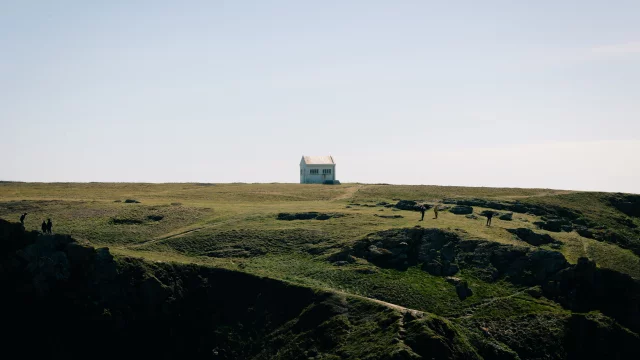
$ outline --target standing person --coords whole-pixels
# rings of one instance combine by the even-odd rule
[[[24,221],[27,214],[28,213],[25,213],[20,216],[20,221],[23,226],[24,226]]]
[[[420,205],[419,210],[421,212],[421,216],[422,216],[420,221],[423,221],[424,219],[424,217],[426,209],[424,205]]]
[[[492,211],[486,213],[487,219],[487,221],[486,226],[490,226],[491,224],[491,220],[494,214]]]
[[[438,205],[436,205],[438,204],[434,205],[434,217],[435,215],[434,219],[437,219],[438,217]]]
[[[50,234],[52,234],[52,222],[50,218],[49,218],[46,225],[47,227],[47,232]]]
[[[41,227],[42,233],[45,234],[47,233],[47,223],[43,220]]]

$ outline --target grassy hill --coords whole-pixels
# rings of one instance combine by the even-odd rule
[[[62,184],[0,183],[0,218],[15,222],[26,211],[25,230],[39,230],[42,220],[52,218],[55,233],[64,233],[94,247],[106,247],[121,259],[139,258],[152,263],[192,264],[264,277],[361,301],[372,301],[387,307],[433,315],[453,326],[477,357],[496,358],[511,353],[513,358],[564,358],[578,351],[566,336],[585,324],[597,329],[628,331],[632,343],[638,339],[635,319],[617,311],[601,299],[577,300],[565,296],[563,279],[548,280],[555,273],[577,271],[594,263],[598,278],[628,279],[635,284],[640,277],[640,195],[531,189],[346,184],[337,186],[282,184]],[[397,206],[402,199],[441,208],[437,220],[430,208],[422,222],[412,204]],[[491,226],[486,226],[486,211],[512,215],[510,221],[494,216]],[[473,214],[458,215],[448,210],[471,205]],[[463,297],[454,282],[467,284],[472,293]],[[440,239],[448,239],[446,244],[434,245]],[[517,234],[533,234],[531,239]],[[421,353],[414,345],[412,352]]]

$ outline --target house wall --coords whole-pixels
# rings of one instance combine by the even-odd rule
[[[300,175],[300,183],[322,183],[327,180],[335,180],[335,164],[329,165],[306,165],[303,161],[300,165],[301,174]],[[323,169],[331,169],[331,174],[323,174]],[[318,174],[311,174],[311,169],[318,169]]]

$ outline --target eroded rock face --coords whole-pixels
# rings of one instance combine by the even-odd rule
[[[536,284],[568,265],[561,253],[544,250],[535,250],[480,240],[461,240],[456,234],[438,229],[411,228],[389,230],[371,234],[355,244],[348,255],[366,259],[372,263],[381,267],[403,270],[411,266],[419,265],[424,271],[436,276],[453,276],[462,268],[473,268],[477,275],[488,281],[494,281],[501,277],[506,277],[514,282],[522,284]]]
[[[640,217],[640,195],[628,194],[622,194],[618,193],[610,196],[609,201],[616,209],[628,216],[635,217]]]
[[[573,311],[586,312],[597,309],[617,320],[622,324],[631,328],[635,331],[640,330],[640,282],[627,275],[612,270],[596,268],[596,263],[586,258],[580,258],[576,265],[563,269],[552,279],[543,283],[543,291],[546,296],[554,299]]]
[[[575,265],[570,265],[560,252],[541,249],[533,249],[480,240],[461,240],[456,234],[437,229],[410,228],[389,230],[368,235],[350,249],[342,250],[352,256],[363,258],[378,266],[402,270],[416,265],[429,274],[437,276],[448,276],[450,280],[460,269],[472,270],[477,277],[489,282],[504,279],[512,283],[531,287],[539,286],[542,295],[555,300],[572,310],[585,312],[597,309],[636,331],[640,329],[640,282],[627,275],[610,270],[597,268],[594,263],[584,257]],[[514,232],[533,242],[540,241],[549,241],[547,235],[537,234],[527,229],[515,229]],[[464,284],[458,293],[464,295]],[[531,235],[537,240],[530,240]]]

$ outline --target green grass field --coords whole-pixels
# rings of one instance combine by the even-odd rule
[[[607,194],[534,189],[448,187],[442,186],[404,186],[348,184],[336,186],[288,184],[118,184],[114,183],[58,184],[0,183],[0,218],[17,221],[21,213],[28,212],[25,225],[28,230],[38,230],[43,219],[52,218],[55,232],[69,234],[98,246],[107,246],[116,253],[133,254],[153,259],[174,259],[215,264],[261,261],[267,257],[307,254],[325,254],[357,240],[370,233],[386,229],[412,227],[418,225],[455,231],[470,239],[483,239],[528,247],[505,229],[520,227],[535,229],[536,216],[516,213],[512,222],[494,219],[493,226],[485,227],[483,217],[474,220],[442,210],[436,221],[429,210],[423,222],[419,222],[419,213],[380,207],[352,206],[348,204],[373,205],[382,201],[393,203],[402,198],[434,204],[448,198],[476,198],[527,202],[560,206],[580,210],[596,222],[612,226],[620,214],[602,199]],[[575,232],[552,233],[540,230],[565,243],[561,250],[571,263],[583,256],[593,259],[601,266],[627,273],[640,279],[640,259],[630,251],[608,243],[582,237]],[[279,212],[297,213],[309,211],[339,213],[345,216],[322,221],[280,221],[275,218]],[[125,203],[125,199],[135,199],[141,203]],[[475,207],[473,212],[478,213],[487,209]],[[395,215],[402,218],[383,218]]]
[[[358,270],[372,266],[365,263],[336,268],[326,261],[327,256],[373,232],[395,228],[421,227],[446,229],[460,234],[467,239],[481,239],[528,247],[505,229],[522,227],[533,229],[538,216],[515,213],[512,221],[493,220],[493,226],[485,227],[485,218],[471,219],[442,210],[435,220],[430,210],[421,222],[419,213],[372,205],[381,202],[393,203],[402,198],[436,205],[446,198],[476,198],[549,204],[579,210],[600,223],[611,224],[618,212],[603,201],[604,194],[536,189],[481,188],[347,184],[336,186],[285,184],[58,184],[1,183],[0,188],[0,218],[17,221],[22,212],[29,213],[24,226],[29,230],[38,230],[43,219],[52,218],[56,233],[66,233],[97,246],[107,246],[115,253],[162,261],[191,262],[231,268],[295,282],[377,298],[405,306],[448,315],[452,308],[443,309],[441,304],[457,302],[455,295],[439,292],[445,298],[434,298],[430,288],[446,287],[443,280],[418,271],[377,270],[372,276]],[[599,265],[640,278],[640,258],[630,251],[608,243],[582,237],[575,232],[535,231],[549,234],[564,244],[560,250],[571,263],[587,256]],[[342,214],[343,216],[322,221],[316,220],[281,221],[276,218],[280,212],[298,213],[311,211]],[[475,296],[477,301],[499,294],[504,295],[504,286],[488,286],[486,295]],[[125,199],[135,199],[140,203],[125,203]],[[487,209],[474,207],[475,214]],[[396,215],[400,218],[383,218]]]

